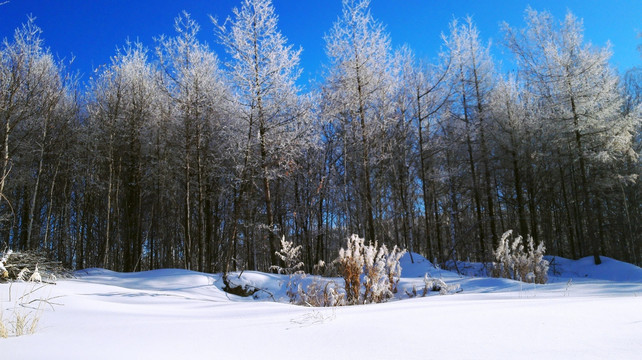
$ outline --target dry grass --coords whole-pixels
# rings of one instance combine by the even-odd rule
[[[46,304],[52,307],[60,304],[51,303],[52,297],[35,297],[34,295],[46,285],[34,286],[31,288],[25,287],[23,294],[12,303],[12,308],[5,309],[4,303],[0,303],[0,338],[6,338],[10,336],[17,336],[30,335],[37,332],[40,321],[43,311],[42,305]],[[12,283],[9,286],[9,295],[8,302],[12,302]],[[7,319],[5,310],[9,310],[10,315]]]
[[[3,318],[3,312],[1,308],[0,310],[0,338],[7,338],[9,334],[7,327]]]

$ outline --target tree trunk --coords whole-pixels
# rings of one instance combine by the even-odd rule
[[[582,188],[583,201],[585,214],[587,218],[587,233],[588,234],[595,265],[601,265],[601,260],[599,255],[600,243],[601,239],[596,236],[592,219],[592,215],[591,198],[589,194],[586,165],[585,162],[585,158],[583,153],[582,136],[579,129],[579,116],[576,109],[575,100],[573,96],[571,96],[570,101],[573,115],[574,131],[576,148],[579,157],[580,173]]]
[[[424,213],[424,219],[427,253],[430,261],[434,261],[434,257],[432,239],[430,234],[431,230],[430,225],[430,209],[428,187],[426,176],[426,167],[425,163],[426,161],[424,151],[423,128],[422,123],[424,119],[422,113],[421,100],[421,96],[417,87],[416,99],[417,107],[418,131],[420,170],[420,179],[422,183],[422,189]],[[441,260],[441,249],[439,249],[439,260]]]

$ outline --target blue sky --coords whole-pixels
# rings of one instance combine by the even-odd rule
[[[569,9],[577,16],[584,19],[585,39],[600,47],[611,41],[613,53],[612,64],[622,72],[631,67],[642,65],[642,60],[636,48],[642,41],[637,35],[642,29],[642,0],[563,0],[555,1],[533,0],[528,1],[516,0],[487,1],[477,0],[372,0],[372,14],[385,25],[396,47],[407,43],[421,59],[434,59],[440,49],[440,33],[448,31],[448,24],[454,17],[461,18],[471,14],[480,31],[482,38],[493,40],[493,57],[502,61],[504,70],[510,70],[512,66],[508,52],[501,45],[502,34],[498,26],[503,20],[519,28],[523,25],[523,11],[529,5],[537,10],[548,10],[560,20]],[[127,38],[140,41],[150,48],[154,47],[153,38],[161,34],[173,35],[173,18],[183,10],[189,11],[201,26],[201,39],[215,49],[220,56],[225,56],[216,45],[208,14],[223,19],[231,13],[231,9],[240,4],[240,0],[133,0],[10,0],[0,7],[0,38],[11,37],[15,28],[25,21],[29,13],[37,18],[36,22],[44,31],[45,42],[59,57],[69,59],[75,56],[71,69],[80,71],[85,81],[94,68],[109,61],[117,46],[122,46]],[[303,47],[302,62],[304,72],[302,81],[321,77],[322,64],[326,63],[323,37],[341,12],[341,0],[274,0],[274,5],[279,16],[279,27],[292,45]]]

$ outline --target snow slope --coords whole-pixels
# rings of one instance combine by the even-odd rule
[[[309,308],[271,301],[285,299],[284,287],[288,277],[254,272],[244,272],[241,278],[270,292],[270,296],[259,296],[263,301],[239,298],[220,291],[220,276],[181,270],[159,270],[137,273],[118,273],[100,269],[89,269],[78,272],[76,279],[60,280],[57,285],[44,286],[29,298],[49,298],[60,305],[45,308],[41,315],[38,332],[34,335],[0,339],[0,353],[12,359],[277,359],[285,358],[302,359],[542,359],[637,359],[642,350],[642,268],[606,258],[598,268],[587,259],[575,261],[557,258],[556,273],[549,284],[536,286],[510,280],[463,276],[433,267],[428,261],[415,254],[413,265],[405,256],[399,297],[405,299],[381,304],[333,308]],[[426,272],[449,283],[459,283],[464,292],[452,295],[408,299],[400,294],[414,285],[421,286]],[[0,284],[0,297],[4,318],[10,317],[16,298],[34,288],[33,284],[13,283],[9,302],[9,284]]]

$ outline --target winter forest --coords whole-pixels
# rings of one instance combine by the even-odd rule
[[[324,38],[326,56],[324,78],[304,91],[297,83],[301,50],[291,45],[278,28],[278,14],[270,0],[242,0],[229,19],[212,19],[211,24],[197,24],[186,12],[176,16],[174,31],[148,44],[127,41],[112,57],[110,62],[82,81],[46,46],[46,36],[31,17],[0,45],[0,245],[15,250],[41,250],[72,268],[100,267],[120,271],[179,268],[210,272],[242,270],[268,271],[280,262],[281,238],[301,246],[306,273],[321,261],[331,262],[352,233],[391,248],[396,245],[440,263],[458,259],[488,263],[507,229],[545,244],[548,254],[574,259],[602,255],[642,265],[642,186],[640,182],[642,67],[620,72],[609,64],[611,49],[592,45],[583,39],[583,22],[572,14],[556,19],[544,10],[524,9],[525,28],[503,24],[504,38],[497,44],[514,58],[518,71],[503,73],[471,17],[451,21],[435,59],[418,59],[409,47],[393,48],[384,24],[371,16],[368,0],[343,0],[343,9]],[[207,31],[226,53],[217,54],[197,38],[198,31]]]

